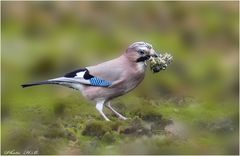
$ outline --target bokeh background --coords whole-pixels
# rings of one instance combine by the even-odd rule
[[[227,2],[52,2],[1,2],[1,153],[5,154],[9,151],[14,151],[22,154],[27,151],[36,152],[40,154],[239,154],[239,139],[239,105],[239,10],[237,1]],[[76,68],[94,64],[117,57],[131,44],[136,41],[143,41],[151,43],[155,49],[162,53],[169,52],[174,56],[174,62],[164,71],[153,75],[149,70],[145,79],[139,87],[129,94],[117,99],[113,103],[114,107],[130,119],[126,121],[119,121],[116,117],[106,110],[112,121],[106,124],[102,119],[91,102],[87,101],[76,91],[58,86],[44,86],[22,89],[20,85],[24,83],[57,77]]]

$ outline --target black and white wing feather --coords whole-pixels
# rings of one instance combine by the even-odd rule
[[[112,83],[110,81],[102,79],[102,78],[97,77],[90,74],[88,69],[86,68],[82,69],[79,69],[71,72],[64,75],[64,77],[72,79],[81,83],[84,84],[95,86],[103,87],[107,87],[111,85]]]
[[[57,78],[39,82],[26,84],[22,85],[22,87],[28,87],[37,85],[48,84],[58,84],[68,86],[72,88],[76,88],[74,86],[83,84],[86,85],[94,86],[99,87],[108,87],[112,85],[112,82],[103,79],[99,77],[94,76],[90,74],[88,69],[86,68],[82,68],[84,69],[79,69],[68,73],[66,74],[62,77]]]

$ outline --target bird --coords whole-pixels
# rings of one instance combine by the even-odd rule
[[[71,88],[80,91],[83,96],[87,99],[91,101],[96,103],[96,109],[107,122],[111,120],[104,114],[103,109],[105,107],[107,108],[122,120],[126,120],[129,119],[118,112],[112,107],[111,102],[114,99],[127,93],[131,91],[139,85],[144,79],[147,67],[147,61],[151,58],[157,57],[157,54],[154,49],[152,45],[146,42],[141,41],[132,43],[120,56],[116,58],[96,65],[88,66],[84,68],[80,68],[67,73],[64,76],[37,82],[32,83],[28,83],[21,85],[24,88],[32,86],[42,85],[49,84],[54,84],[63,86]]]

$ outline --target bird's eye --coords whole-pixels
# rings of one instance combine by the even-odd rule
[[[145,50],[138,50],[138,53],[141,55],[145,54]]]

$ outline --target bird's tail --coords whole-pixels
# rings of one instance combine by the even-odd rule
[[[73,80],[69,78],[62,77],[58,77],[60,78],[51,79],[43,81],[36,82],[24,84],[20,86],[24,87],[22,88],[28,87],[40,85],[51,84],[61,85],[66,86],[72,88],[74,84],[81,84],[77,81]]]
[[[40,85],[49,84],[56,84],[56,82],[50,81],[41,81],[39,82],[29,83],[21,85],[23,88],[28,87]]]

